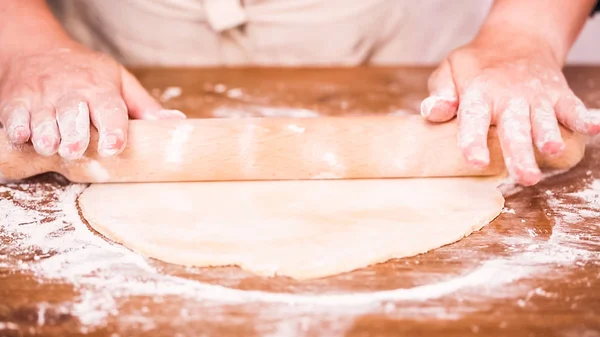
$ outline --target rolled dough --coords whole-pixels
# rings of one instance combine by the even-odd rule
[[[391,259],[415,255],[454,242],[489,223],[501,212],[505,200],[496,188],[499,183],[496,178],[436,178],[428,179],[296,181],[125,184],[100,184],[89,187],[79,198],[79,204],[84,216],[92,227],[105,236],[147,256],[178,264],[200,266],[234,265],[263,276],[284,275],[299,279],[318,278],[349,271]]]

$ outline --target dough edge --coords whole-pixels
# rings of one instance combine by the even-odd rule
[[[216,254],[211,256],[199,253],[192,258],[183,258],[190,251],[180,250],[176,248],[161,247],[152,243],[136,240],[130,236],[121,237],[91,214],[86,214],[85,205],[81,201],[89,187],[79,197],[77,201],[82,216],[92,229],[100,234],[110,241],[124,246],[130,250],[148,257],[170,263],[187,266],[206,267],[214,267],[237,266],[242,269],[257,275],[265,277],[282,276],[290,277],[300,281],[304,280],[322,278],[350,272],[388,261],[423,254],[435,249],[454,243],[480,230],[498,217],[501,213],[505,200],[499,190],[494,191],[494,202],[498,204],[498,208],[481,217],[466,231],[457,232],[457,236],[437,238],[426,247],[407,249],[399,245],[398,249],[387,254],[383,254],[376,258],[369,258],[358,263],[363,266],[350,268],[342,264],[337,265],[333,268],[325,268],[326,270],[309,266],[303,269],[295,268],[290,269],[285,266],[280,266],[275,270],[268,268],[259,268],[251,262],[246,262],[241,258],[233,259],[229,256]]]

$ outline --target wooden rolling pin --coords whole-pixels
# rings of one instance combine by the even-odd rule
[[[0,132],[0,177],[10,180],[18,180],[46,172],[57,172],[74,182],[100,183],[105,182],[158,182],[193,181],[328,179],[426,177],[498,175],[505,170],[497,135],[493,127],[488,138],[491,155],[491,164],[486,170],[477,170],[466,163],[457,146],[457,126],[455,122],[434,125],[425,121],[419,116],[370,116],[366,117],[282,118],[218,119],[191,119],[180,121],[130,121],[128,146],[121,155],[113,157],[100,157],[97,153],[97,132],[93,131],[89,148],[83,158],[71,162],[57,156],[43,157],[35,153],[31,145],[13,146],[9,144],[4,132]],[[573,167],[583,158],[584,144],[581,136],[562,130],[568,148],[562,156],[554,158],[538,157],[541,167],[561,169]]]

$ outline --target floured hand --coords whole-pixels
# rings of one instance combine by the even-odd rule
[[[553,55],[550,48],[525,37],[516,36],[508,42],[487,37],[481,37],[451,53],[429,79],[430,96],[421,103],[421,114],[431,121],[443,122],[458,116],[459,130],[458,143],[468,162],[476,166],[484,167],[489,164],[489,154],[487,146],[487,135],[490,124],[497,125],[505,162],[510,174],[524,185],[532,185],[540,181],[541,175],[534,156],[534,145],[542,154],[557,155],[565,148],[558,126],[559,122],[572,130],[589,135],[600,133],[600,116],[590,113],[569,87],[561,71],[562,65]]]
[[[92,125],[98,130],[99,136],[98,151],[100,155],[108,156],[120,153],[126,145],[127,125],[128,116],[140,119],[153,119],[186,118],[181,112],[163,109],[146,91],[132,75],[110,57],[89,50],[71,41],[66,41],[55,48],[4,57],[0,63],[0,120],[10,141],[17,145],[31,140],[37,153],[47,156],[57,153],[65,159],[76,159],[82,156],[87,149],[90,139],[90,129]]]
[[[470,43],[452,52],[432,75],[429,80],[430,96],[421,104],[421,114],[431,121],[444,122],[458,115],[459,131],[459,145],[469,163],[482,167],[489,164],[489,152],[487,146],[487,135],[490,124],[497,125],[504,158],[509,173],[523,185],[533,185],[540,180],[541,174],[534,157],[534,145],[544,154],[555,155],[564,150],[564,143],[559,130],[558,123],[583,134],[592,135],[600,133],[600,116],[590,113],[570,89],[562,73],[562,68],[568,53],[596,3],[595,0],[556,1],[538,0],[495,0],[489,13],[476,38]]]

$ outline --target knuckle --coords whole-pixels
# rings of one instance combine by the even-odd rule
[[[104,96],[119,95],[120,89],[120,82],[117,80],[99,75],[94,77],[93,81],[91,81],[93,84],[93,89],[89,90],[95,95]]]
[[[559,101],[559,105],[561,105],[567,109],[569,110],[576,109],[577,106],[582,105],[582,103],[573,93],[569,93],[562,96]]]
[[[126,120],[128,115],[127,111],[127,107],[124,101],[119,94],[109,93],[105,95],[97,95],[93,101],[90,101],[90,114],[94,120],[102,120],[106,119],[115,120]]]
[[[533,104],[534,109],[533,107],[532,111],[534,111],[546,113],[548,112],[553,113],[554,109],[550,99],[546,97],[542,97],[537,99],[535,104]]]
[[[76,91],[70,91],[63,93],[57,100],[57,105],[65,105],[76,104],[81,101],[84,100],[83,95]]]
[[[90,51],[91,55],[98,61],[104,63],[108,65],[115,66],[117,65],[117,63],[114,59],[114,58],[109,55],[108,54],[96,51]]]
[[[508,108],[511,108],[517,110],[527,110],[529,107],[529,103],[527,98],[522,96],[516,96],[508,100],[507,104]]]
[[[464,100],[459,104],[458,113],[460,117],[466,119],[481,118],[490,114],[490,108],[486,101],[480,100]]]

